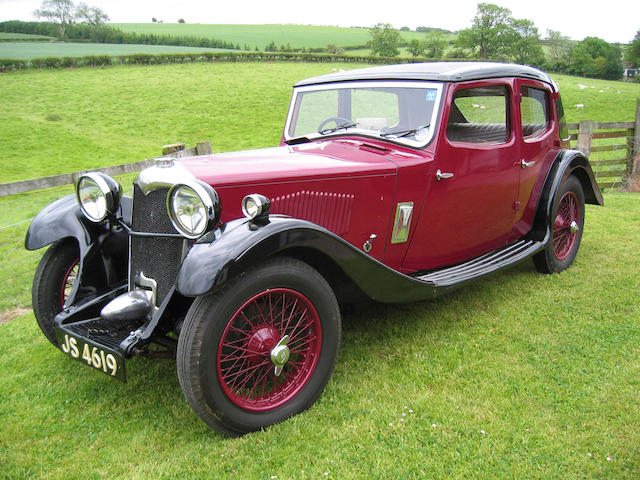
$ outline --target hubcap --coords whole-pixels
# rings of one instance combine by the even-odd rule
[[[275,347],[271,350],[270,355],[271,360],[274,366],[274,373],[277,377],[280,375],[284,367],[290,356],[290,349],[286,346],[289,339],[289,335],[285,335]]]

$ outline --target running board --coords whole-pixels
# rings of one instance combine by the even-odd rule
[[[414,277],[415,279],[430,285],[437,289],[447,289],[458,286],[464,283],[495,271],[515,264],[536,253],[544,247],[544,242],[529,240],[520,240],[518,242],[457,265]]]

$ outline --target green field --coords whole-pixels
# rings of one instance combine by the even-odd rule
[[[141,53],[151,54],[200,52],[221,50],[219,49],[191,47],[123,44],[70,43],[57,42],[53,43],[43,42],[0,42],[0,58],[27,59],[50,57],[78,57],[92,55],[107,55],[111,56]]]
[[[637,253],[640,194],[607,194],[604,208],[588,206],[582,246],[574,267],[553,277],[536,274],[530,261],[476,283],[436,301],[404,305],[369,305],[344,316],[342,350],[327,390],[308,412],[261,432],[234,439],[225,438],[208,429],[187,406],[180,390],[173,360],[132,359],[127,366],[129,382],[125,385],[71,360],[55,350],[41,334],[31,313],[0,326],[0,392],[0,454],[3,478],[82,479],[116,478],[137,479],[410,479],[597,479],[634,480],[640,477],[640,319],[640,258]]]
[[[244,46],[246,44],[252,50],[257,46],[261,51],[273,40],[278,47],[289,44],[293,48],[315,48],[326,47],[328,43],[340,46],[352,46],[365,45],[371,38],[368,28],[351,28],[324,26],[302,25],[246,25],[202,24],[177,24],[165,23],[161,24],[145,23],[117,23],[109,24],[126,32],[212,37]],[[403,38],[408,41],[415,38],[423,39],[426,34],[415,32],[400,32]]]
[[[45,36],[39,35],[24,34],[20,33],[0,32],[0,42],[11,41],[46,41],[51,40],[54,38]]]
[[[0,153],[4,166],[0,175],[1,183],[131,162],[159,155],[162,145],[179,141],[192,145],[199,140],[211,140],[216,152],[273,146],[279,142],[293,83],[304,78],[330,72],[338,68],[353,69],[354,65],[326,64],[216,64],[175,65],[110,67],[101,69],[84,68],[44,71],[21,71],[1,75],[0,94],[4,107],[0,113]],[[633,121],[635,114],[636,99],[640,97],[640,84],[587,79],[554,75],[560,86],[569,123],[587,119],[598,121]],[[584,104],[584,109],[577,110],[574,104]],[[589,88],[580,89],[579,83]]]

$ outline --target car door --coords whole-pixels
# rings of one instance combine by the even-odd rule
[[[450,107],[444,112],[443,127],[440,132],[430,182],[414,236],[403,265],[406,269],[423,270],[459,263],[505,245],[514,224],[514,208],[518,193],[519,171],[519,146],[514,133],[513,81],[506,79],[455,84],[449,86],[445,103]]]
[[[516,226],[510,239],[514,240],[526,233],[530,229],[536,204],[537,194],[533,189],[542,187],[540,176],[548,167],[549,162],[554,158],[559,150],[555,142],[555,137],[552,122],[552,113],[551,94],[548,88],[542,83],[526,79],[517,79],[516,88],[519,94],[517,105],[517,118],[516,133],[520,143],[520,166],[519,173],[520,177],[518,197],[516,207]]]

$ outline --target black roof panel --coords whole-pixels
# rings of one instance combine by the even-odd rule
[[[422,80],[456,82],[488,78],[511,77],[519,77],[535,79],[549,84],[557,91],[556,85],[546,73],[531,67],[514,64],[483,62],[434,62],[432,63],[414,63],[389,65],[337,72],[310,78],[298,82],[295,86],[302,86],[346,81],[367,80]]]

